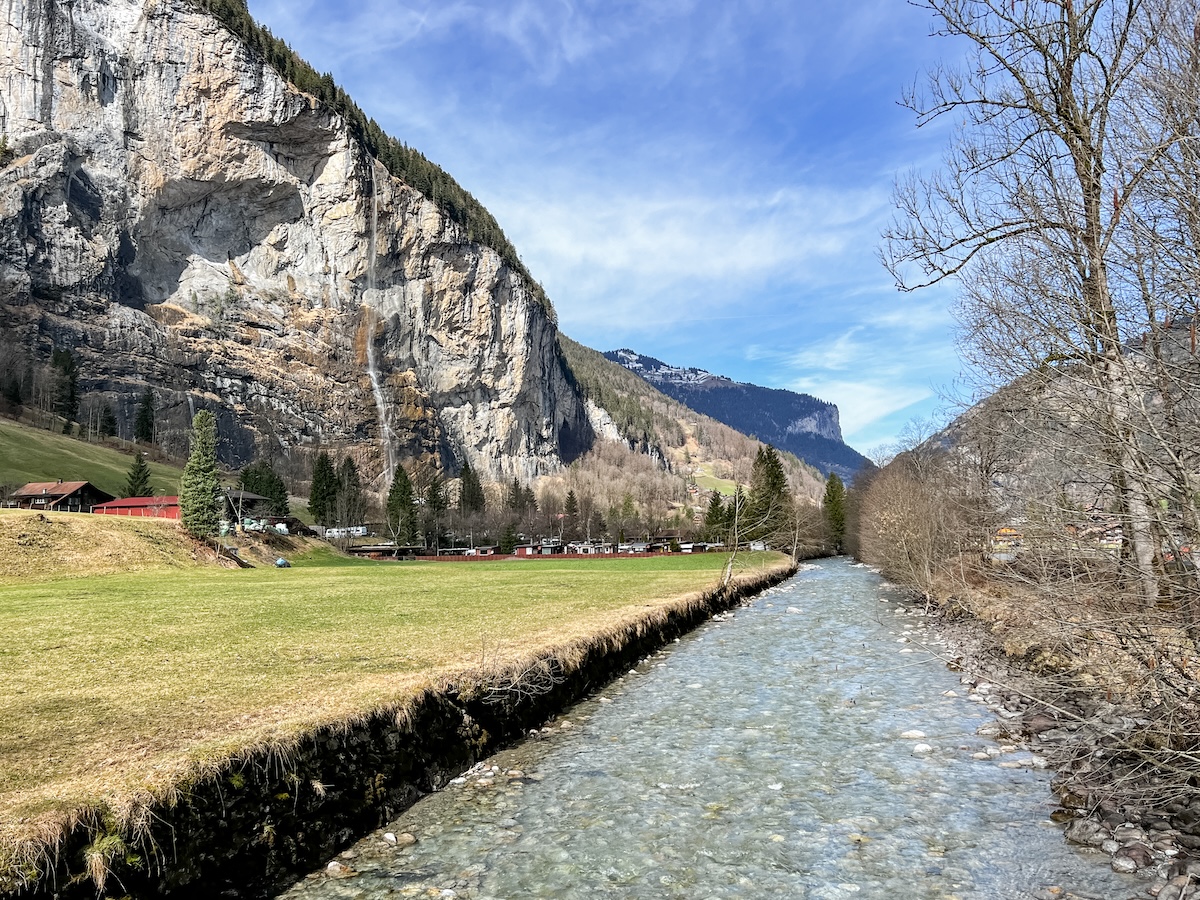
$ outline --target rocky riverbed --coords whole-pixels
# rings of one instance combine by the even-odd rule
[[[1142,889],[1125,896],[1138,899],[1193,900],[1200,897],[1200,790],[1170,781],[1143,763],[1136,753],[1139,729],[1149,723],[1144,712],[1064,687],[1059,681],[1035,676],[1007,658],[981,623],[969,618],[942,618],[915,601],[894,611],[909,624],[904,630],[960,671],[964,694],[995,716],[976,731],[1001,743],[976,758],[1018,748],[1032,752],[1031,761],[1001,761],[1000,766],[1032,765],[1054,770],[1053,791],[1060,805],[1052,817],[1063,825],[1066,841],[1105,855],[1113,872],[1136,874],[1145,881]],[[1085,896],[1057,884],[1036,889],[1031,895],[1039,900]]]
[[[479,900],[519,897],[657,897],[956,898],[1144,898],[1153,886],[1170,899],[1168,880],[1146,865],[1135,875],[1114,869],[1100,847],[1064,841],[1062,826],[1052,821],[1051,747],[1056,728],[1026,729],[1039,712],[1000,676],[969,665],[955,674],[942,661],[964,657],[967,636],[911,603],[869,570],[829,560],[656,654],[525,742],[483,762],[293,887],[286,900],[434,896]],[[1172,857],[1150,842],[1155,868]]]

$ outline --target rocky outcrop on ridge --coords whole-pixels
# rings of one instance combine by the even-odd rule
[[[81,389],[106,398],[127,430],[142,390],[153,388],[164,445],[184,440],[193,410],[207,407],[219,416],[221,458],[236,466],[269,446],[274,453],[318,445],[355,446],[370,475],[385,474],[399,460],[439,461],[453,471],[463,460],[492,477],[529,477],[556,469],[588,448],[595,437],[585,404],[564,366],[554,324],[526,281],[488,247],[472,242],[435,204],[395,177],[367,153],[343,120],[288,83],[219,21],[183,0],[14,0],[0,29],[0,128],[14,154],[0,177],[0,347],[45,361],[53,349],[72,349],[79,363]]]

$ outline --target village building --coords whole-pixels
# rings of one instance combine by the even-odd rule
[[[91,510],[94,514],[136,517],[147,517],[179,520],[181,516],[178,496],[151,496],[119,499],[95,505]]]
[[[35,482],[26,484],[13,494],[5,503],[7,507],[45,511],[74,512],[89,512],[93,506],[114,500],[114,496],[97,488],[88,481],[65,481],[60,480],[53,482]]]

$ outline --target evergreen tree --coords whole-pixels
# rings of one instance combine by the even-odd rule
[[[486,500],[480,480],[468,463],[464,463],[460,477],[460,490],[458,504],[458,510],[461,515],[467,516],[484,512],[486,504]]]
[[[710,498],[704,521],[704,532],[707,541],[715,541],[722,538],[726,529],[725,510],[722,501],[721,494],[717,491],[713,491]]]
[[[70,350],[53,350],[51,357],[51,365],[54,376],[54,411],[67,420],[68,424],[74,421],[77,415],[79,406],[78,387],[78,367]],[[66,428],[64,433],[70,430]]]
[[[567,494],[564,505],[565,521],[564,537],[568,540],[577,540],[579,536],[579,504],[575,492],[572,488]]]
[[[318,453],[314,464],[308,509],[316,523],[327,526],[331,524],[334,515],[337,495],[337,474],[330,456],[325,450]]]
[[[155,413],[153,392],[148,386],[143,393],[136,412],[134,426],[134,437],[135,441],[146,443],[153,443],[155,438]]]
[[[522,508],[525,513],[536,513],[538,510],[538,503],[532,487],[527,486],[523,489],[522,504]]]
[[[223,504],[222,492],[217,472],[216,457],[216,420],[211,412],[202,409],[194,418],[190,454],[182,476],[179,498],[183,526],[195,537],[209,537],[217,532]]]
[[[14,410],[20,408],[23,403],[23,395],[21,381],[15,373],[7,376],[3,381],[3,387],[2,391],[3,397]]]
[[[515,524],[510,521],[505,527],[502,533],[499,543],[499,553],[507,555],[512,554],[518,542],[518,539]]]
[[[730,498],[724,509],[725,526],[724,530],[729,542],[735,546],[746,539],[748,526],[747,520],[748,510],[748,504],[745,492],[740,484],[736,487],[734,495]]]
[[[436,549],[443,543],[442,518],[448,507],[443,480],[435,474],[426,489],[425,500],[425,512],[424,527],[426,546]]]
[[[524,493],[522,487],[518,478],[514,477],[505,497],[505,507],[510,510],[520,513],[524,511]]]
[[[750,486],[747,502],[749,537],[753,539],[769,538],[784,529],[790,520],[792,500],[785,472],[776,450],[772,445],[759,448],[751,471]]]
[[[154,492],[150,482],[151,473],[143,454],[136,453],[128,473],[127,478],[120,495],[122,498],[154,496]]]
[[[362,524],[365,518],[365,499],[363,494],[361,480],[356,463],[348,455],[342,461],[337,473],[337,492],[334,505],[336,524],[345,527]]]
[[[846,494],[844,484],[836,473],[830,473],[823,499],[823,513],[829,536],[830,541],[836,553],[841,553],[845,544],[846,522]]]
[[[418,530],[418,515],[412,483],[403,466],[398,466],[387,496],[385,514],[388,528],[395,542],[402,545],[412,545],[416,541]]]
[[[259,459],[242,469],[239,478],[239,485],[241,490],[269,498],[268,510],[271,515],[285,517],[290,515],[290,510],[287,486],[266,459]]]
[[[101,413],[99,428],[99,434],[103,437],[114,437],[117,435],[118,425],[112,406],[106,403]]]

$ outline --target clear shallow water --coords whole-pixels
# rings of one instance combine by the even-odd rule
[[[936,637],[874,573],[844,561],[826,561],[688,636],[568,713],[548,733],[493,758],[447,789],[420,802],[383,831],[414,834],[416,845],[396,848],[377,834],[362,841],[339,861],[357,874],[346,877],[310,876],[282,896],[288,900],[449,896],[478,900],[497,898],[1026,898],[1040,888],[1056,884],[1094,897],[1123,898],[1138,893],[1138,880],[1109,871],[1106,857],[1069,847],[1048,816],[1053,807],[1048,773],[1030,768],[1033,758],[974,734],[991,716],[921,643],[936,648]],[[914,729],[924,738],[900,737]]]

